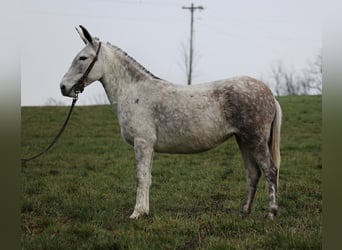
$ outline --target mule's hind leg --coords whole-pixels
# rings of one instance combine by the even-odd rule
[[[261,172],[252,155],[251,155],[249,150],[247,146],[242,142],[240,138],[236,136],[236,140],[239,146],[243,160],[246,171],[247,181],[247,193],[246,198],[241,210],[241,213],[246,215],[250,213],[251,211],[252,206],[255,194],[257,189],[257,185],[259,181],[261,174]]]
[[[136,203],[133,214],[129,218],[136,219],[145,214],[149,214],[149,191],[151,183],[151,170],[153,154],[153,144],[145,140],[137,137],[134,141],[134,147],[136,162],[136,176],[137,188]]]
[[[268,212],[267,217],[272,219],[276,215],[278,210],[277,199],[277,172],[278,172],[277,168],[273,162],[269,149],[267,142],[259,143],[255,145],[249,145],[252,154],[256,162],[264,174],[268,185],[269,201]]]

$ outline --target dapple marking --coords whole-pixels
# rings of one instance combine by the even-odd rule
[[[280,163],[280,144],[281,108],[270,90],[264,83],[249,77],[238,77],[202,84],[183,86],[172,84],[153,75],[118,47],[107,43],[102,45],[97,60],[85,81],[86,86],[98,79],[102,84],[118,118],[123,139],[134,147],[136,162],[136,172],[137,192],[135,208],[130,218],[136,219],[141,216],[149,213],[149,193],[151,182],[151,169],[154,152],[182,154],[199,153],[216,147],[234,135],[241,151],[247,177],[247,195],[241,211],[244,215],[250,213],[257,186],[261,173],[265,175],[268,186],[269,199],[267,216],[272,219],[277,213],[278,208],[277,201],[278,180]],[[86,45],[75,57],[68,72],[64,76],[60,85],[63,95],[72,97],[76,96],[75,85],[94,57],[100,42],[98,38],[94,38],[84,27],[80,26],[77,30]]]

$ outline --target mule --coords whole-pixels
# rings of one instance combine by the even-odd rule
[[[186,86],[175,85],[159,78],[152,74],[121,49],[108,43],[102,43],[98,38],[94,38],[84,27],[80,26],[77,30],[86,46],[76,55],[68,71],[64,76],[60,84],[61,91],[64,96],[74,97],[88,85],[97,80],[101,82],[112,106],[117,115],[123,139],[134,147],[136,163],[136,180],[137,186],[136,203],[131,218],[136,219],[149,213],[149,192],[151,184],[151,169],[154,152],[177,154],[199,153],[213,148],[221,144],[231,137],[235,137],[242,155],[247,177],[247,194],[241,210],[242,214],[250,214],[261,173],[265,175],[269,196],[267,217],[272,218],[276,215],[278,210],[277,199],[278,181],[280,162],[280,132],[282,111],[279,104],[268,87],[262,82],[250,77],[238,77],[201,84]]]

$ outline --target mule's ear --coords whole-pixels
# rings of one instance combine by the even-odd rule
[[[91,43],[89,44],[93,44],[93,39],[89,32],[88,32],[86,28],[85,28],[81,25],[79,25],[80,29],[79,30],[76,26],[76,29],[79,34],[81,38],[84,42],[86,44]]]
[[[77,27],[75,27],[75,28],[78,33],[80,37],[83,41],[86,45],[88,42],[83,34],[82,30],[81,30]]]

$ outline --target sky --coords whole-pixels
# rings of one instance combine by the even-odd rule
[[[268,0],[240,1],[225,0],[203,1],[168,0],[61,0],[57,1],[47,0],[23,0],[21,52],[21,106],[40,106],[55,103],[70,105],[71,99],[60,94],[59,83],[70,66],[72,59],[84,46],[74,27],[81,24],[86,27],[90,33],[105,42],[109,42],[121,48],[156,76],[177,84],[186,84],[183,59],[183,48],[188,45],[190,30],[190,10],[184,10],[181,6],[190,6],[192,1],[197,6],[203,6],[204,10],[195,12],[194,24],[195,32],[194,36],[195,58],[193,84],[212,81],[242,75],[246,75],[265,80],[270,73],[272,65],[280,61],[290,70],[297,71],[303,70],[317,55],[322,47],[322,25],[321,2],[317,0],[290,0],[282,1]],[[92,105],[106,99],[103,87],[98,81],[86,88],[80,96],[79,105]]]

